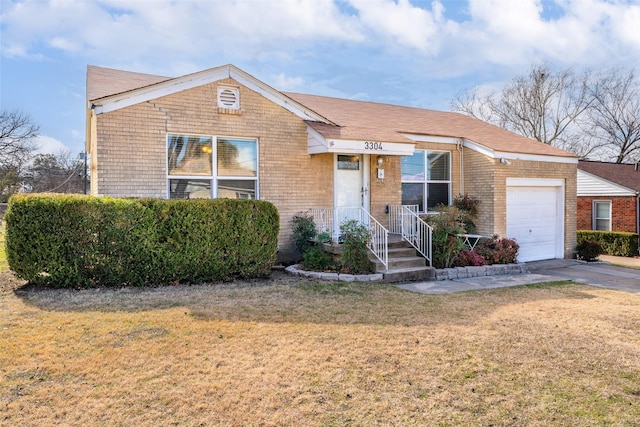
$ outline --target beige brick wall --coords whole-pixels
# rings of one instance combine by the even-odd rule
[[[506,192],[506,184],[507,178],[536,178],[559,179],[564,180],[564,236],[565,258],[571,258],[576,244],[576,178],[577,164],[572,164],[514,160],[510,160],[511,164],[507,165],[500,164],[499,159],[492,159],[470,149],[465,149],[464,156],[465,178],[465,192],[480,199],[478,226],[478,233],[485,235],[497,234],[506,238]]]
[[[229,79],[218,83],[240,87],[241,112],[230,114],[216,108],[217,82],[97,116],[97,148],[94,153],[97,179],[92,193],[98,195],[148,197],[167,197],[166,133],[184,133],[220,136],[258,138],[260,199],[269,201],[276,206],[280,214],[280,242],[283,255],[291,251],[290,236],[290,220],[295,213],[319,206],[333,206],[333,155],[325,154],[310,156],[307,152],[307,125],[293,114]]]

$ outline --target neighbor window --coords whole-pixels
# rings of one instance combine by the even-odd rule
[[[432,151],[416,150],[412,156],[403,156],[401,161],[402,181],[402,205],[418,205],[419,211],[425,212],[440,204],[446,205],[450,204],[451,184],[451,153],[443,151]]]
[[[611,201],[593,201],[593,230],[606,231],[611,231]]]
[[[223,198],[256,199],[258,191],[258,146],[256,139],[170,134],[167,138],[168,184],[169,198]]]

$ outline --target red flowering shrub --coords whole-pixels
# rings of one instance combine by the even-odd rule
[[[481,242],[476,248],[476,252],[484,258],[489,265],[496,264],[508,264],[517,262],[517,258],[519,246],[514,239],[504,238],[499,239],[497,235],[493,235],[492,237]]]
[[[453,267],[476,266],[483,266],[487,264],[486,260],[480,255],[476,252],[468,249],[464,249],[458,253],[453,262]]]

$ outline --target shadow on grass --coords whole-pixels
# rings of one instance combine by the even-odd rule
[[[402,290],[390,284],[329,282],[311,280],[274,272],[270,278],[256,280],[191,286],[187,285],[140,288],[65,290],[44,289],[28,285],[17,287],[13,292],[26,304],[46,311],[75,312],[137,312],[184,307],[198,320],[219,320],[276,323],[356,324],[368,324],[409,326],[447,323],[456,324],[472,324],[502,306],[528,303],[540,300],[596,298],[587,291],[594,288],[569,281],[560,281],[513,287],[439,295],[425,295]],[[0,276],[1,281],[8,280],[5,273]]]

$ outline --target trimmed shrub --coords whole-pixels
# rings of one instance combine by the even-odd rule
[[[366,227],[355,220],[351,220],[343,223],[340,227],[341,234],[344,240],[342,244],[342,252],[340,256],[340,262],[343,272],[351,274],[363,274],[372,272],[372,264],[368,257],[368,250],[367,246],[370,237],[369,232]]]
[[[638,234],[625,232],[611,232],[603,231],[581,230],[577,232],[577,243],[579,244],[586,240],[599,242],[602,249],[601,253],[606,254],[620,256],[625,256],[629,257],[638,255]]]
[[[6,242],[9,265],[18,277],[39,285],[54,287],[134,286],[176,283],[193,283],[265,276],[269,274],[276,256],[279,217],[274,205],[263,201],[233,200],[229,199],[201,200],[121,199],[104,197],[41,194],[13,196],[5,218],[7,226]]]
[[[453,260],[453,267],[476,266],[483,266],[487,264],[486,260],[482,256],[476,252],[472,250],[466,249],[461,250]]]
[[[516,263],[519,249],[519,246],[514,239],[504,238],[500,238],[494,234],[491,238],[483,240],[476,248],[476,252],[484,258],[488,265],[497,264],[505,264]]]
[[[307,249],[303,255],[303,267],[309,270],[319,271],[332,270],[336,268],[333,262],[333,258],[319,246],[312,246]]]
[[[293,216],[291,222],[295,248],[303,255],[311,246],[310,240],[316,237],[317,232],[313,216],[309,213],[301,212]]]
[[[596,241],[592,240],[582,240],[576,247],[576,254],[578,259],[590,262],[595,261],[602,252],[602,247],[600,243]]]

